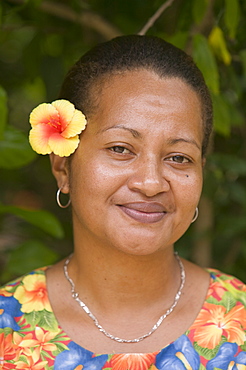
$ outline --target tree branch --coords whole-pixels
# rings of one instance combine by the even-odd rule
[[[107,39],[109,39],[121,35],[121,33],[118,29],[107,22],[100,16],[94,13],[87,11],[83,11],[82,13],[78,14],[70,8],[65,5],[55,3],[55,2],[44,1],[40,4],[40,8],[47,13],[55,15],[61,18],[75,22],[87,27],[93,29],[102,35]]]
[[[118,29],[109,23],[99,15],[86,10],[80,13],[77,13],[69,7],[65,5],[58,3],[59,2],[42,1],[39,6],[39,9],[47,13],[66,20],[72,22],[77,23],[83,26],[94,30],[100,34],[106,38],[104,39],[110,39],[114,37],[118,36],[122,34]],[[20,5],[24,4],[24,0],[9,0],[9,2]]]
[[[175,0],[169,0],[160,6],[160,7],[150,19],[149,17],[149,19],[142,29],[138,32],[138,35],[145,35],[148,30],[153,26],[156,21],[168,7],[170,7],[174,1]]]

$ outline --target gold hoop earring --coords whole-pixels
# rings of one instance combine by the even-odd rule
[[[66,205],[62,205],[60,201],[60,193],[62,188],[60,188],[57,190],[56,197],[57,203],[60,208],[65,208],[69,207],[70,203],[71,203],[71,199],[70,198]]]
[[[195,214],[191,222],[192,223],[196,221],[198,217],[199,213],[198,207],[196,207],[195,212]]]

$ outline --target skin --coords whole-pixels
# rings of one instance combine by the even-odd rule
[[[173,78],[161,79],[154,73],[143,69],[113,76],[104,84],[97,108],[92,116],[88,117],[88,126],[81,136],[80,144],[73,156],[69,168],[66,159],[51,155],[52,171],[62,192],[70,194],[73,207],[74,253],[68,269],[82,300],[87,304],[103,326],[112,334],[128,339],[137,337],[148,332],[157,320],[171,305],[180,284],[180,268],[173,253],[174,243],[185,233],[193,218],[202,191],[202,170],[204,163],[201,152],[203,136],[200,101],[195,92],[183,81]],[[47,271],[48,291],[53,309],[62,327],[73,340],[94,352],[101,353],[126,352],[152,352],[160,349],[185,332],[194,320],[202,305],[208,288],[209,277],[205,271],[185,260],[186,282],[181,299],[174,311],[154,334],[142,342],[134,344],[120,344],[108,339],[101,334],[69,294],[69,284],[63,276],[63,261]],[[62,297],[68,297],[65,303]]]

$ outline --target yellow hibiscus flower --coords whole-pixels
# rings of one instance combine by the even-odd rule
[[[41,104],[32,111],[30,115],[30,123],[32,127],[29,136],[29,140],[33,150],[40,154],[48,154],[53,153],[62,157],[67,157],[75,151],[79,143],[79,134],[86,128],[86,119],[82,112],[76,109],[74,105],[68,101],[63,99],[61,100],[57,100],[49,104],[45,103]]]
[[[23,285],[19,286],[14,293],[14,297],[22,304],[21,311],[27,313],[34,311],[41,311],[45,309],[48,311],[52,311],[49,301],[45,281],[45,276],[38,274],[32,274],[24,277],[23,281]]]

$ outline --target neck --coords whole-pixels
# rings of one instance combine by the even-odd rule
[[[126,254],[114,248],[107,248],[96,245],[88,245],[83,242],[79,245],[75,244],[75,250],[68,267],[68,271],[75,284],[75,288],[82,300],[85,299],[88,303],[93,302],[105,310],[114,308],[116,311],[128,306],[132,309],[140,309],[150,302],[162,303],[171,301],[178,290],[180,283],[180,267],[174,255],[172,246],[150,255],[134,255]]]

